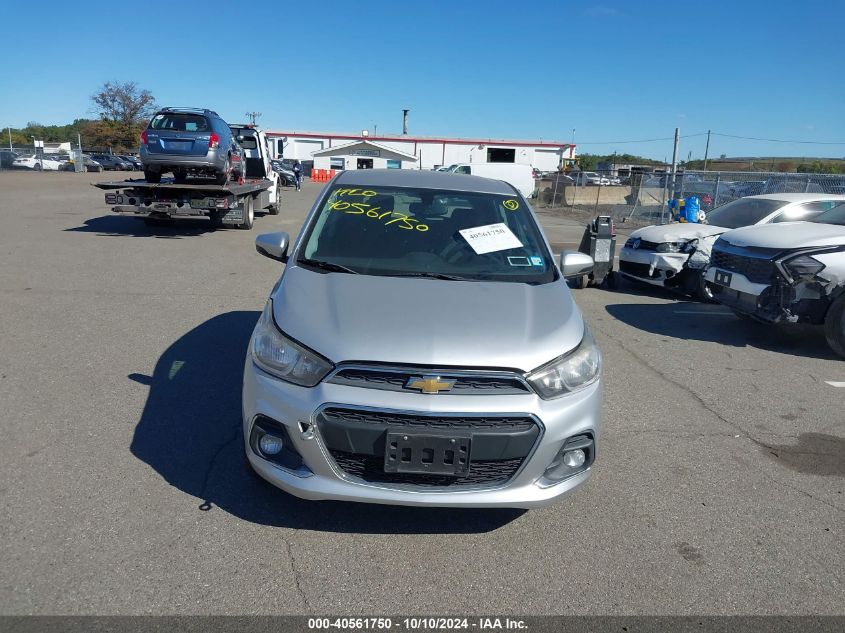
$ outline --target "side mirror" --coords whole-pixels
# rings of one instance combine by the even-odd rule
[[[564,251],[560,256],[560,268],[564,278],[568,279],[591,273],[594,267],[594,262],[592,257],[578,251]]]
[[[288,259],[289,238],[289,234],[285,232],[275,232],[271,233],[264,233],[257,236],[255,242],[256,251],[261,254],[271,259],[286,263]]]

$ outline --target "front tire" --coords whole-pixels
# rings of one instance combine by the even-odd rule
[[[149,170],[145,169],[144,174],[145,180],[150,183],[160,183],[161,179],[161,172],[156,172]]]
[[[824,327],[825,337],[832,350],[841,357],[845,357],[845,292],[836,299],[828,310],[824,323]]]
[[[715,299],[713,294],[712,287],[705,279],[703,274],[701,274],[698,286],[696,293],[696,298],[703,303],[715,303]]]
[[[43,168],[42,167],[39,163],[36,163],[33,168],[35,172],[36,171],[42,171]]]
[[[280,189],[281,183],[277,182],[276,186],[275,201],[268,209],[270,215],[279,215],[281,206],[281,193]]]

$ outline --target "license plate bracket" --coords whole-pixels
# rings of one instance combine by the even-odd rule
[[[386,437],[384,467],[385,473],[433,474],[459,477],[468,475],[470,462],[471,436],[464,434],[446,434],[434,435],[427,432],[409,431],[388,431]]]
[[[732,277],[732,273],[716,269],[714,275],[714,281],[718,284],[730,288],[730,285]]]

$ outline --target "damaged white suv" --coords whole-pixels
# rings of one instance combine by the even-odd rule
[[[845,196],[840,196],[834,207],[806,222],[794,222],[742,228],[724,233],[713,246],[710,265],[705,276],[717,301],[729,307],[740,316],[771,323],[806,323],[823,325],[828,344],[839,355],[845,357]]]
[[[814,193],[780,193],[744,197],[725,204],[708,213],[706,224],[682,223],[650,226],[633,231],[621,250],[619,258],[619,272],[627,278],[681,291],[704,301],[712,301],[712,293],[703,276],[710,259],[711,248],[720,234],[730,230],[753,225],[807,220],[845,200],[845,196]]]

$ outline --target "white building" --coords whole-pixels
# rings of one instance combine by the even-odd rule
[[[536,141],[418,137],[406,135],[392,136],[369,136],[366,132],[356,135],[331,133],[268,131],[272,155],[305,162],[312,161],[315,169],[348,169],[381,168],[428,169],[459,163],[495,162],[525,164],[535,167],[542,171],[553,171],[575,158],[575,144],[556,141]]]

